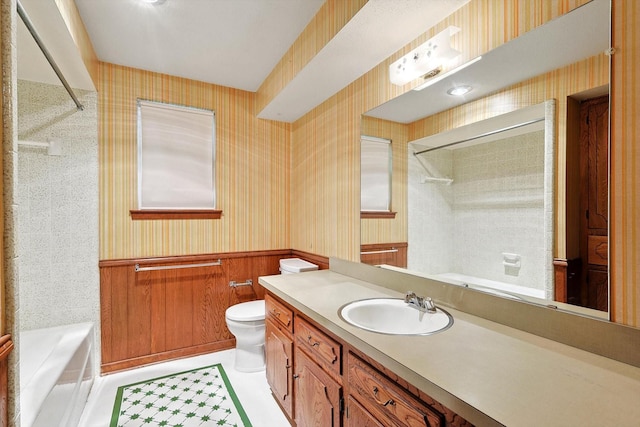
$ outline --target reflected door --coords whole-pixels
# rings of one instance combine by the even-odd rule
[[[609,96],[605,96],[583,102],[581,106],[581,179],[582,185],[580,197],[582,209],[584,213],[582,217],[580,235],[581,258],[583,262],[581,286],[581,305],[605,311],[608,309],[608,151]]]

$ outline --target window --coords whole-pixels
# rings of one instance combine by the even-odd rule
[[[361,216],[366,217],[385,217],[389,216],[393,217],[395,216],[391,211],[391,166],[392,162],[391,149],[391,140],[367,136],[361,136]]]
[[[131,212],[133,219],[157,219],[152,215],[157,215],[161,218],[219,218],[219,211],[215,210],[216,197],[215,186],[215,115],[213,111],[156,102],[138,100],[138,210]]]

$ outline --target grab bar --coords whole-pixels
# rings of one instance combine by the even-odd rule
[[[173,269],[194,268],[198,267],[219,266],[223,264],[220,258],[216,262],[193,264],[172,265],[160,266],[140,267],[140,264],[135,264],[135,272]]]
[[[387,250],[381,250],[367,251],[363,251],[360,253],[361,255],[374,254],[393,253],[399,252],[398,251],[398,249],[394,248]]]
[[[238,283],[235,281],[230,281],[229,286],[235,288],[241,286],[252,286],[253,284],[252,279],[249,279],[242,283]]]

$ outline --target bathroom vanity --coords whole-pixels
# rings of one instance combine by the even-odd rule
[[[266,329],[267,378],[275,397],[285,412],[299,427],[322,420],[322,425],[369,426],[392,425],[463,426],[617,425],[636,425],[640,415],[640,369],[636,363],[624,363],[457,309],[471,298],[485,305],[494,303],[497,310],[513,310],[514,323],[518,323],[518,311],[527,314],[529,308],[519,302],[506,301],[470,290],[450,289],[448,285],[393,272],[378,272],[378,268],[340,261],[337,269],[333,259],[331,269],[294,275],[261,277],[259,281],[266,289],[267,322]],[[435,302],[453,316],[454,322],[450,328],[436,334],[423,336],[401,336],[370,332],[348,324],[338,314],[342,306],[353,301],[370,298],[402,298],[408,289],[420,294],[433,292]],[[635,328],[622,329],[626,337],[623,349],[632,352],[640,348],[640,336]],[[392,287],[376,279],[381,276],[398,279]],[[545,324],[544,316],[528,319]]]

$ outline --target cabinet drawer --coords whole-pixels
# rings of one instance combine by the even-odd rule
[[[304,348],[307,353],[313,357],[316,362],[324,366],[339,375],[341,372],[341,346],[340,344],[300,317],[295,317],[295,335],[298,346]]]
[[[439,427],[445,425],[443,415],[412,396],[406,391],[390,380],[370,365],[353,355],[349,353],[348,364],[348,380],[351,394],[376,418],[384,424]]]
[[[294,331],[293,330],[293,314],[292,310],[288,308],[284,305],[269,295],[265,295],[265,308],[267,316],[275,321],[275,323],[281,325],[290,332]]]

